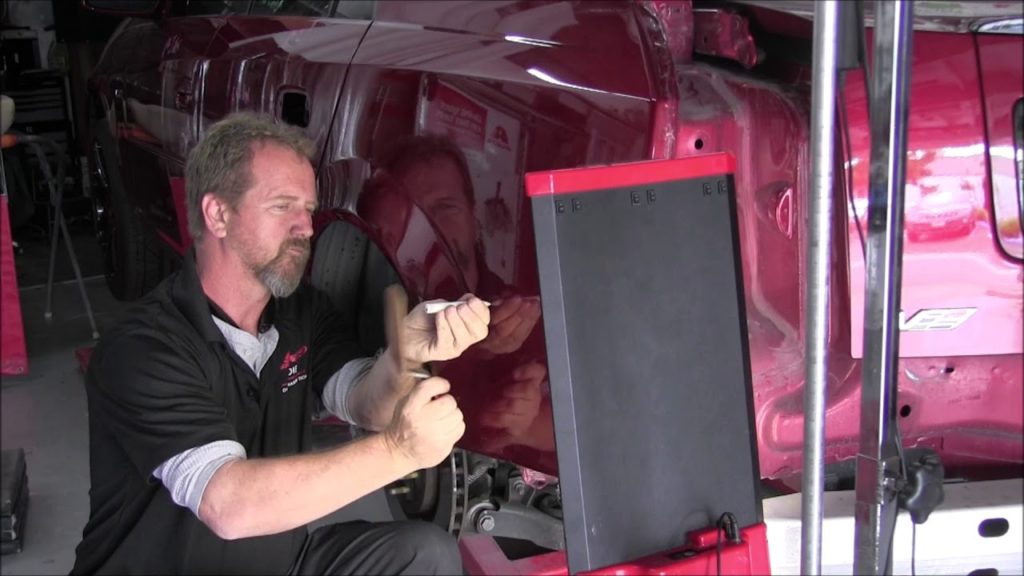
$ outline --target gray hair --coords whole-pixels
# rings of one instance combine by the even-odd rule
[[[213,193],[235,208],[245,192],[252,186],[251,164],[256,145],[273,144],[293,151],[300,156],[311,160],[315,151],[314,143],[293,126],[276,124],[271,116],[236,112],[211,126],[189,154],[185,169],[186,183],[186,203],[189,232],[194,241],[199,241],[205,229],[205,224],[201,206],[202,198],[209,193]]]

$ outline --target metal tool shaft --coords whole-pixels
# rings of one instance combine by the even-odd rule
[[[863,381],[862,388],[860,445],[857,457],[854,573],[875,575],[891,572],[891,545],[897,510],[896,496],[899,461],[895,417],[899,347],[898,315],[900,308],[903,236],[904,189],[906,166],[907,115],[909,100],[912,23],[912,3],[908,0],[880,0],[875,3],[874,49],[871,80],[870,113],[871,146],[865,296]]]
[[[804,439],[802,492],[801,574],[816,575],[821,574],[821,560],[824,434],[826,389],[828,373],[828,339],[831,255],[832,251],[832,200],[834,160],[835,110],[837,74],[839,1],[825,0],[815,4],[813,55],[811,139],[812,157],[812,186],[808,227],[806,300],[807,306],[805,338],[806,364],[804,395]]]

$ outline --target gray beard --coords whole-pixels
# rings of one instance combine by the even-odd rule
[[[300,285],[305,267],[309,257],[309,246],[308,241],[292,241],[284,244],[276,257],[265,265],[254,270],[257,277],[275,298],[283,298],[291,295]],[[287,251],[292,247],[304,247],[304,254],[300,256],[292,255]]]

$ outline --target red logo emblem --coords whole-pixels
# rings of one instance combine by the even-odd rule
[[[308,348],[305,344],[293,352],[286,352],[284,356],[283,361],[280,367],[281,370],[286,370],[296,363],[308,352]]]

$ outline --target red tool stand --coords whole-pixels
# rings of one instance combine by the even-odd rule
[[[758,524],[741,530],[741,543],[728,543],[722,538],[720,553],[717,545],[718,539],[714,529],[700,531],[689,534],[686,545],[673,550],[628,562],[580,573],[586,575],[654,576],[663,575],[766,575],[771,574],[765,524]],[[554,552],[512,561],[507,558],[491,536],[468,536],[460,542],[464,568],[469,575],[545,576],[565,576],[569,574],[565,552]]]
[[[462,541],[463,560],[469,574],[769,574],[770,568],[762,508],[733,173],[735,160],[727,154],[710,154],[689,158],[528,174],[525,182],[533,214],[566,550],[513,561],[507,559],[492,537],[467,535]]]

